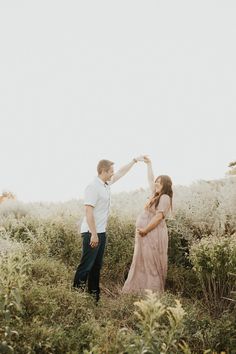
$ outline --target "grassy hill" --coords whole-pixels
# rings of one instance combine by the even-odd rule
[[[97,307],[87,294],[73,291],[71,287],[73,276],[81,255],[81,240],[78,229],[83,216],[83,205],[81,200],[74,200],[64,203],[35,203],[27,204],[15,201],[3,202],[0,207],[0,353],[7,353],[143,353],[201,353],[226,352],[231,354],[236,353],[236,325],[235,320],[236,310],[234,301],[236,262],[236,180],[234,176],[225,179],[214,181],[200,181],[188,187],[176,186],[174,192],[173,212],[168,221],[169,237],[169,267],[165,294],[161,296],[149,293],[143,297],[122,295],[120,291],[127,275],[132,258],[134,241],[134,223],[137,216],[141,211],[149,194],[147,190],[140,190],[113,195],[111,215],[108,227],[108,239],[101,282],[102,288],[102,298]]]

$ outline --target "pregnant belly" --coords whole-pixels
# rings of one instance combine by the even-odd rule
[[[138,217],[136,221],[136,228],[142,228],[146,226],[149,222],[150,217],[148,213],[146,212],[142,212],[144,213],[141,213]]]

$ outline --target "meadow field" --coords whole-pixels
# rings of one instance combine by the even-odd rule
[[[132,258],[134,242],[135,220],[142,209],[149,192],[143,189],[113,195],[111,212],[107,233],[108,238],[101,280],[102,295],[98,306],[86,292],[81,293],[72,289],[72,280],[81,255],[81,239],[78,230],[83,214],[83,204],[81,200],[74,200],[64,203],[22,203],[18,201],[6,201],[0,205],[0,353],[11,353],[24,354],[28,353],[89,354],[141,353],[145,354],[218,353],[236,354],[236,177],[230,176],[224,179],[211,181],[199,181],[188,187],[176,186],[174,191],[173,212],[167,222],[169,231],[168,274],[165,293],[161,295],[149,292],[145,296],[121,295],[121,288],[126,278]]]

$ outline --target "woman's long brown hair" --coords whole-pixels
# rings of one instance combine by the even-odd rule
[[[155,182],[159,179],[161,180],[162,188],[161,192],[159,193],[155,192],[150,201],[147,203],[146,208],[148,209],[150,209],[154,204],[156,209],[158,205],[161,197],[161,195],[166,194],[170,197],[171,201],[171,210],[172,208],[172,202],[173,194],[172,185],[172,181],[170,177],[166,175],[161,175],[156,178]]]

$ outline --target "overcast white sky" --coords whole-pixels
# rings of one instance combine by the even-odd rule
[[[96,174],[96,164],[102,157],[116,161],[115,168],[121,167],[137,155],[147,153],[152,159],[155,174],[164,173],[171,176],[175,184],[187,184],[200,179],[213,179],[223,177],[227,169],[227,164],[236,158],[235,128],[236,122],[236,2],[224,0],[176,1],[103,0],[83,1],[78,0],[70,1],[0,0],[0,154],[1,158],[0,191],[11,190],[21,201],[60,201],[82,197],[85,186]],[[114,192],[133,190],[140,187],[147,188],[145,164],[138,165],[112,188]]]

